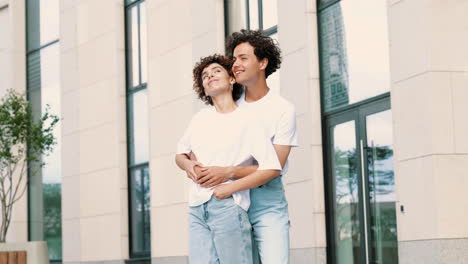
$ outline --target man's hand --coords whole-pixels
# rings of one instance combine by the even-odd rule
[[[218,186],[214,189],[213,194],[217,199],[224,199],[229,197],[232,195],[233,191],[230,187],[231,187],[229,183],[227,184],[223,184]]]
[[[201,186],[209,188],[215,186],[224,182],[232,178],[233,178],[234,172],[234,168],[232,167],[219,167],[213,166],[211,167],[205,167],[201,168],[201,172],[202,173],[198,174],[198,178],[197,183],[201,184]]]
[[[197,167],[204,167],[202,166],[204,165],[197,161],[193,161],[188,159],[183,161],[183,167],[187,174],[187,177],[195,182],[197,182],[197,175],[196,171],[195,171]]]

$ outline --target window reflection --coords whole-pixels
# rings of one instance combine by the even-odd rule
[[[355,125],[354,121],[350,121],[338,125],[333,128],[333,152],[332,161],[334,173],[334,192],[335,206],[334,210],[335,218],[334,224],[335,232],[334,244],[336,248],[335,251],[337,263],[359,263],[360,239],[359,206],[359,184],[357,170],[358,172],[358,160],[356,156]]]
[[[133,7],[135,8],[130,9],[128,19],[130,22],[128,29],[129,30],[128,35],[129,40],[128,47],[128,51],[129,58],[131,62],[131,66],[130,73],[131,71],[130,80],[130,84],[134,87],[140,85],[139,74],[139,51],[138,20],[138,7]]]
[[[59,84],[60,85],[59,55],[60,47],[58,43],[41,50],[41,56],[43,59],[41,62],[41,78],[42,82],[40,94],[41,94],[41,112],[45,112],[47,106],[49,107],[51,112],[61,117],[60,90]],[[47,165],[42,169],[43,173],[46,177],[43,178],[44,183],[61,183],[61,128],[60,123],[54,128],[54,134],[57,140],[57,144],[55,147],[53,152],[43,158],[43,160]]]
[[[62,258],[61,195],[61,183],[62,179],[61,160],[61,126],[59,121],[53,132],[57,142],[52,152],[47,156],[41,157],[46,166],[40,168],[38,164],[31,164],[30,169],[30,174],[36,173],[29,183],[29,235],[31,240],[46,240],[48,247],[49,259],[54,260],[59,260]],[[28,99],[31,105],[35,120],[39,119],[46,110],[46,106],[50,107],[50,111],[59,116],[61,115],[60,92],[60,63],[59,57],[60,45],[57,43],[28,54]]]
[[[149,160],[149,140],[148,99],[146,83],[147,79],[147,36],[146,13],[146,5],[144,1],[134,0],[131,5],[126,6],[127,22],[127,66],[128,70],[127,79],[127,109],[129,121],[127,131],[128,129],[129,163],[129,178],[130,184],[129,188],[130,204],[130,226],[131,232],[130,241],[130,258],[137,258],[146,257],[150,256],[151,243],[150,220],[150,192],[148,160]]]
[[[140,6],[140,35],[141,41],[140,39],[141,55],[141,83],[146,83],[147,81],[147,35],[146,8],[146,4],[144,1]]]
[[[132,252],[136,253],[140,253],[150,252],[150,210],[149,181],[149,174],[148,167],[144,167],[142,168],[135,168],[131,174],[131,198],[132,206],[131,204],[132,238],[131,242],[132,244]]]
[[[227,14],[227,20],[226,25],[228,26],[227,31],[228,34],[231,34],[233,32],[239,31],[242,29],[246,29],[247,27],[247,22],[246,9],[247,11],[246,3],[245,1],[233,0],[227,0],[226,3],[226,7],[228,11]]]
[[[148,105],[147,90],[145,89],[131,95],[133,110],[132,116],[132,124],[131,128],[133,129],[132,138],[133,136],[133,142],[131,142],[133,149],[132,154],[132,164],[138,164],[149,161],[149,155],[148,114]]]
[[[256,29],[268,30],[273,28],[278,24],[277,7],[277,0],[227,0],[225,1],[227,12],[226,22],[227,28],[227,35],[242,29],[258,30]]]
[[[321,63],[322,99],[325,111],[330,111],[342,106],[354,103],[389,91],[390,87],[389,62],[389,49],[386,0],[370,0],[354,1],[344,0],[330,6],[319,12],[319,25],[321,29],[320,44]]]
[[[398,263],[396,212],[395,207],[396,199],[394,185],[393,153],[392,138],[392,118],[391,111],[387,110],[367,117],[368,170],[369,174],[369,191],[371,218],[370,239],[371,258],[375,263],[390,264]]]
[[[334,2],[338,2],[340,0],[318,0],[319,4],[319,7],[323,7]]]

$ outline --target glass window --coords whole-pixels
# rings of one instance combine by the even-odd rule
[[[150,257],[151,253],[150,224],[150,203],[149,154],[149,141],[148,98],[146,85],[147,79],[147,37],[146,14],[146,5],[144,1],[127,1],[126,3],[132,2],[126,6],[126,16],[127,62],[127,115],[129,120],[127,129],[128,133],[129,166],[129,192],[130,202],[129,206],[130,236],[130,258]]]
[[[127,55],[129,63],[128,64],[128,72],[131,73],[128,77],[129,88],[135,88],[140,86],[147,82],[147,37],[146,14],[146,6],[145,2],[140,2],[133,5],[127,9],[127,47],[128,51]]]
[[[147,49],[147,34],[146,13],[146,3],[142,2],[140,6],[140,22],[139,20],[140,26],[140,40],[141,66],[141,83],[146,83],[147,81],[147,58],[148,54]]]
[[[139,1],[137,0],[125,0],[125,5],[129,5],[133,3]]]
[[[128,39],[127,43],[128,53],[128,60],[131,62],[129,66],[129,73],[131,73],[128,77],[129,83],[131,87],[135,87],[140,84],[139,73],[140,72],[139,67],[140,62],[139,59],[139,40],[138,27],[139,29],[138,22],[138,6],[130,9],[127,16],[128,22],[128,36],[127,34]]]
[[[27,57],[27,83],[28,97],[35,118],[39,119],[48,105],[51,112],[59,116],[61,111],[60,98],[60,47],[58,42],[59,32],[59,0],[27,0],[27,27],[28,41],[27,46],[28,50]],[[54,134],[57,140],[57,144],[50,155],[42,157],[45,166],[41,168],[38,164],[31,164],[29,168],[29,176],[33,176],[29,182],[28,190],[29,206],[29,239],[33,241],[40,240],[46,240],[49,251],[49,259],[53,261],[62,261],[62,242],[61,191],[62,187],[61,150],[61,129],[60,121],[54,129]]]
[[[148,167],[134,168],[131,173],[131,186],[130,190],[131,202],[131,217],[132,221],[131,228],[131,246],[133,254],[141,254],[139,255],[149,254],[150,250],[151,233],[150,230],[150,206],[149,183],[149,171]]]
[[[367,128],[368,162],[368,170],[370,217],[370,257],[374,263],[390,264],[398,263],[398,245],[397,232],[396,209],[395,180],[394,175],[392,121],[392,114],[391,110],[386,110],[366,117]]]
[[[227,34],[238,31],[248,28],[247,25],[247,18],[246,9],[247,11],[246,1],[232,0],[226,0],[225,3],[228,13],[227,11],[226,23],[227,27],[226,30]]]
[[[131,106],[131,114],[132,118],[130,127],[132,140],[130,141],[132,149],[131,153],[131,164],[138,164],[148,162],[149,158],[149,146],[148,123],[148,102],[147,91],[148,90],[144,89],[130,95],[129,96],[129,106]]]
[[[58,40],[59,36],[59,0],[27,0],[27,13],[28,41],[27,45],[29,51],[37,49],[54,41]]]
[[[338,2],[324,9],[319,12],[320,41],[322,96],[322,103],[326,112],[382,94],[390,90],[389,57],[389,47],[386,2],[385,0],[364,0],[360,1],[344,1]]]
[[[52,114],[61,115],[60,92],[60,47],[58,42],[59,34],[59,0],[49,0],[45,1],[33,0],[27,0],[27,58],[27,84],[28,98],[35,118],[39,119],[48,105]],[[60,121],[53,131],[58,143],[51,154],[42,158],[45,166],[41,168],[38,164],[31,164],[29,168],[29,176],[34,175],[29,182],[28,188],[29,210],[29,239],[33,241],[40,240],[46,240],[48,247],[49,259],[53,261],[62,261],[62,234],[61,211],[61,184],[62,180],[61,159],[61,129]]]
[[[328,5],[332,4],[332,3],[340,1],[341,0],[318,0],[318,4],[319,8],[322,8],[327,6]]]
[[[62,237],[61,214],[61,183],[62,179],[61,160],[61,129],[60,121],[53,131],[58,143],[51,154],[42,158],[45,165],[42,169],[36,164],[32,164],[30,171],[30,175],[34,174],[29,183],[29,237],[31,241],[42,240],[47,241],[49,256],[51,260],[62,260]],[[60,94],[60,62],[59,58],[60,46],[56,43],[28,54],[28,99],[31,104],[35,118],[39,118],[45,110],[46,106],[49,106],[51,112],[59,116],[61,115]]]
[[[250,30],[262,29],[268,35],[276,33],[277,20],[277,0],[225,0],[226,15],[226,31],[227,35],[242,29],[252,29]]]
[[[359,263],[360,242],[361,238],[360,232],[359,205],[359,184],[357,166],[357,160],[355,133],[355,121],[351,121],[334,126],[332,132],[332,147],[333,181],[334,205],[333,209],[334,217],[333,227],[335,231],[333,239],[333,244],[335,247],[335,257],[337,263]]]

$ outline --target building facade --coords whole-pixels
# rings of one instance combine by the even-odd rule
[[[51,262],[72,264],[163,263],[188,263],[187,179],[174,163],[176,145],[192,115],[204,106],[192,91],[192,67],[199,58],[214,53],[224,54],[225,36],[243,28],[262,30],[280,43],[283,59],[281,70],[267,79],[271,92],[280,94],[295,105],[300,146],[291,150],[289,170],[283,179],[290,212],[291,263],[346,264],[468,263],[468,194],[468,118],[468,19],[468,2],[459,0],[140,0],[0,0],[0,95],[10,88],[25,94],[38,115],[48,106],[62,119],[55,133],[59,141],[54,152],[43,159],[47,164],[29,183],[28,193],[16,207],[7,241],[47,240]]]

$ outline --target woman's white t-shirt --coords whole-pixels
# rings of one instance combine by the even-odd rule
[[[255,118],[252,118],[246,110],[240,107],[229,113],[218,113],[214,107],[210,107],[201,110],[194,115],[188,127],[179,142],[177,152],[179,154],[188,154],[192,151],[196,156],[198,161],[205,166],[239,166],[252,164],[254,159],[259,163],[258,170],[282,170],[271,141],[264,129]],[[211,198],[213,192],[213,188],[205,188],[190,180],[189,206],[197,206],[203,204]],[[233,193],[234,201],[245,210],[249,210],[250,202],[249,190]]]

